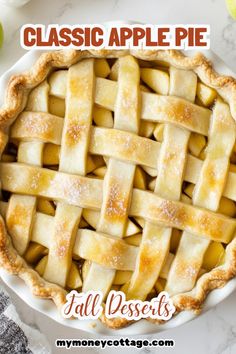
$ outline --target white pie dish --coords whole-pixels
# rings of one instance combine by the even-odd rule
[[[53,319],[64,325],[86,331],[96,333],[107,335],[137,334],[138,335],[142,334],[153,333],[175,327],[188,321],[194,318],[194,314],[190,312],[182,312],[166,324],[157,326],[158,325],[145,321],[140,321],[127,328],[114,331],[105,327],[98,321],[94,322],[88,321],[78,321],[64,320],[60,315],[55,305],[49,300],[43,300],[34,297],[21,279],[17,277],[12,276],[1,270],[0,273],[4,282],[24,300],[29,305],[38,311],[43,313]],[[31,51],[24,56],[7,72],[0,78],[0,92],[2,93],[1,97],[2,97],[7,83],[11,75],[23,72],[25,70],[31,67],[36,60],[43,51]],[[212,291],[205,303],[203,313],[214,306],[228,296],[236,287],[236,279],[232,279],[224,288]],[[216,70],[222,74],[225,74],[235,76],[217,56],[209,51],[204,55],[207,55],[213,63]],[[192,54],[190,51],[184,54]]]

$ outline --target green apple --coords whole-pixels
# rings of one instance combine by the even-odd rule
[[[1,22],[0,25],[0,49],[2,47],[4,38],[4,33],[3,28]]]
[[[233,19],[236,19],[236,0],[226,0],[226,2],[229,14],[231,15]]]

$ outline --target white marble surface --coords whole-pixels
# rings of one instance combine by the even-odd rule
[[[3,24],[5,31],[5,41],[4,46],[0,53],[0,75],[6,70],[24,53],[19,44],[19,28],[26,23],[42,23],[46,24],[53,23],[66,23],[70,24],[83,23],[100,23],[106,21],[123,19],[140,21],[146,23],[202,23],[211,25],[211,47],[236,73],[236,23],[228,15],[223,0],[145,0],[32,0],[25,7],[18,9],[10,9],[0,5],[0,20]],[[181,354],[230,354],[236,352],[236,319],[235,292],[228,299],[206,314],[193,321],[173,330],[156,335],[155,338],[173,338],[177,344],[174,349],[163,349],[141,350],[141,353],[155,353],[159,352]],[[55,348],[54,344],[55,338],[81,338],[81,333],[72,329],[67,329],[31,309],[20,299],[16,295],[9,291],[22,319],[26,322],[38,328],[45,333],[52,346],[52,353],[61,353],[67,350],[60,350]],[[106,354],[117,352],[117,349],[99,350]],[[98,350],[79,350],[87,354]],[[131,350],[125,349],[125,352],[136,352],[137,350]]]

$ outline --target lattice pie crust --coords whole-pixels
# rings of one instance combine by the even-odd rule
[[[236,274],[236,243],[235,239],[236,189],[236,82],[233,78],[221,76],[213,71],[211,64],[200,54],[190,58],[176,51],[70,51],[44,53],[28,72],[12,77],[7,87],[5,103],[0,110],[0,147],[1,153],[0,174],[2,192],[0,206],[0,262],[2,267],[19,276],[27,283],[34,295],[52,299],[59,308],[64,303],[67,291],[74,289],[80,291],[101,290],[105,300],[110,289],[123,290],[128,299],[150,299],[164,289],[171,295],[178,312],[188,309],[199,311],[208,292],[223,285]],[[103,315],[101,319],[108,327],[119,328],[131,323],[122,319],[109,320]]]

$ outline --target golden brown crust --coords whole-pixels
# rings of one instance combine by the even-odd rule
[[[42,54],[33,67],[28,71],[20,75],[13,76],[8,83],[4,105],[0,109],[0,152],[2,153],[7,142],[7,134],[8,128],[20,112],[24,109],[30,90],[42,82],[53,68],[61,68],[68,67],[83,58],[88,57],[107,57],[111,58],[125,55],[130,51],[112,51],[108,50],[92,51],[84,51],[69,50],[65,51],[59,51]],[[149,60],[168,63],[176,67],[195,71],[201,80],[207,85],[217,90],[220,95],[227,101],[230,107],[233,118],[236,120],[236,81],[234,78],[220,75],[213,70],[212,65],[202,54],[198,54],[193,57],[186,57],[180,52],[174,50],[158,51],[141,50],[137,51],[132,50],[130,53],[137,58],[144,60]],[[51,299],[55,302],[56,306],[60,308],[65,302],[66,291],[58,286],[47,282],[38,275],[17,253],[12,245],[10,237],[7,233],[4,221],[0,215],[0,265],[9,272],[20,276],[30,288],[34,295],[46,298]],[[233,239],[226,249],[225,263],[200,277],[196,285],[192,291],[174,296],[173,300],[177,313],[183,310],[191,310],[199,312],[208,293],[212,290],[224,286],[236,273],[236,239]],[[106,318],[103,313],[101,320],[106,326],[116,329],[129,325],[134,322],[118,318],[113,320]],[[152,322],[160,324],[160,321],[148,319]]]

